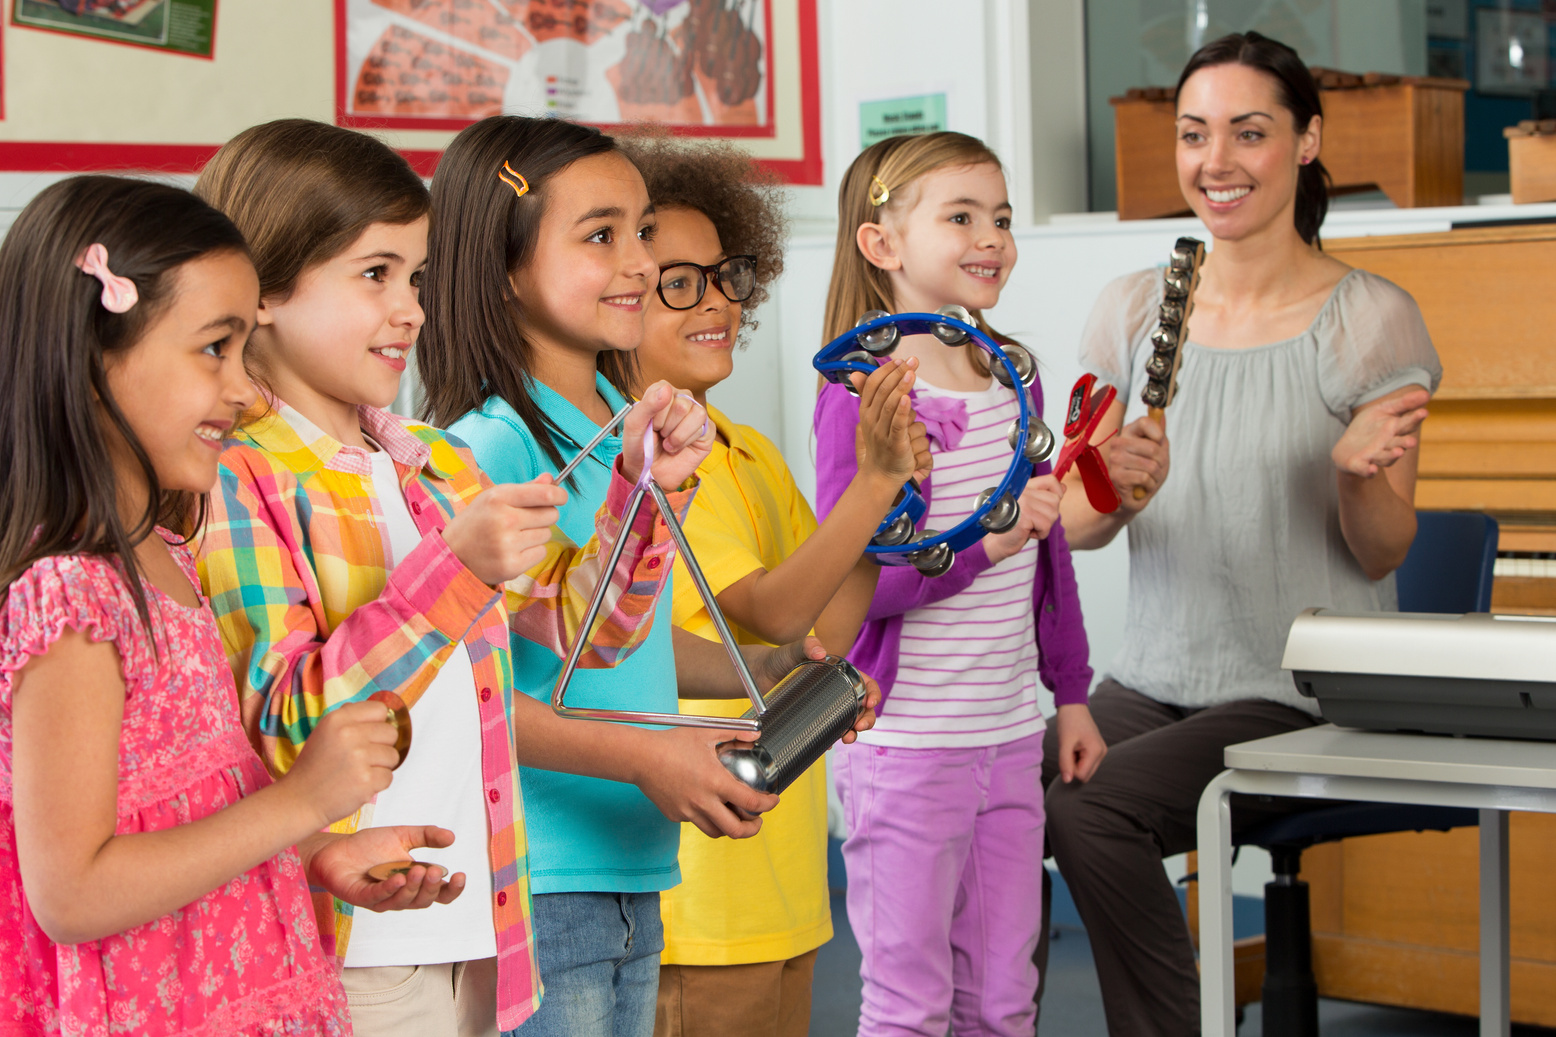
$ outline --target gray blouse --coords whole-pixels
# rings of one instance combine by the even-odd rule
[[[1289,626],[1301,609],[1319,606],[1351,611],[1394,609],[1397,601],[1393,575],[1376,582],[1367,578],[1341,535],[1336,473],[1329,454],[1358,406],[1412,383],[1436,391],[1442,370],[1417,306],[1408,293],[1381,277],[1355,269],[1340,281],[1309,328],[1295,338],[1247,349],[1227,350],[1185,344],[1176,398],[1165,414],[1172,461],[1169,476],[1155,499],[1129,524],[1130,582],[1124,646],[1106,673],[1118,682],[1162,702],[1194,708],[1249,698],[1269,699],[1316,714],[1312,700],[1301,697],[1280,663]],[[1089,316],[1080,351],[1081,366],[1119,389],[1128,423],[1146,413],[1139,396],[1162,292],[1161,271],[1146,270],[1117,279],[1105,288]]]

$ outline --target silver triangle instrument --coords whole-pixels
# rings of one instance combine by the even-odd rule
[[[574,719],[710,729],[758,731],[761,735],[754,742],[734,741],[720,747],[719,760],[733,776],[760,792],[781,793],[857,723],[865,708],[866,690],[863,676],[843,658],[828,655],[824,660],[804,660],[764,695],[759,689],[664,492],[648,474],[652,461],[652,450],[645,450],[644,474],[629,499],[620,528],[551,697],[552,708],[559,716]],[[660,513],[752,706],[740,718],[573,706],[565,704],[566,692],[609,591],[631,529],[645,501],[651,498]],[[612,427],[626,415],[624,410],[607,427]]]

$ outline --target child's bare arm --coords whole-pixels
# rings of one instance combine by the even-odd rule
[[[828,653],[845,657],[851,651],[866,618],[880,578],[881,568],[870,556],[864,556],[856,564],[815,624],[816,635]]]
[[[902,486],[914,472],[931,466],[923,424],[916,422],[908,394],[914,382],[917,360],[903,363],[887,363],[867,378],[855,375],[860,394],[860,422],[857,435],[858,471],[818,530],[773,570],[759,569],[730,585],[717,598],[728,618],[771,643],[795,641],[811,629],[854,570],[881,521],[890,510]]]
[[[95,940],[142,925],[186,905],[351,812],[389,784],[391,766],[396,763],[395,734],[380,703],[349,703],[325,717],[288,777],[206,818],[162,831],[116,835],[119,747],[125,692],[117,651],[111,642],[94,642],[85,634],[69,631],[16,675],[13,710],[13,786],[18,860],[29,903],[44,932],[56,942],[67,944]]]

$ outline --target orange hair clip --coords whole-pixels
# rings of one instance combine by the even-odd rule
[[[522,197],[531,189],[525,177],[512,169],[506,160],[498,174],[499,179],[513,189],[518,197]]]

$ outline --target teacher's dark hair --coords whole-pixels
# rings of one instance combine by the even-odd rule
[[[1306,65],[1291,47],[1255,32],[1226,35],[1204,45],[1192,56],[1180,75],[1176,86],[1179,92],[1194,73],[1205,68],[1236,63],[1259,70],[1272,77],[1279,85],[1281,105],[1292,114],[1298,133],[1305,132],[1313,117],[1323,115],[1318,86]],[[1294,222],[1299,235],[1309,244],[1319,244],[1319,230],[1327,213],[1330,176],[1321,161],[1316,159],[1299,169]]]

